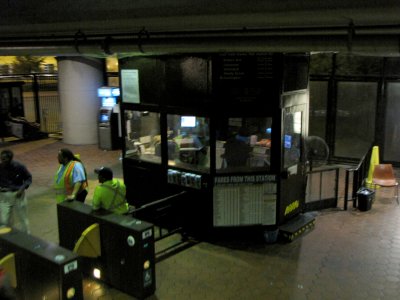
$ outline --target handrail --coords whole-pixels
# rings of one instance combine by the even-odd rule
[[[367,174],[366,170],[370,163],[373,145],[371,146],[364,156],[360,160],[358,164],[355,168],[346,169],[345,183],[344,200],[344,210],[347,210],[348,206],[348,201],[353,200],[353,208],[357,207],[356,206],[356,202],[357,192],[364,182],[365,178]],[[350,173],[353,173],[352,192],[352,196],[350,200],[348,197],[348,195],[350,183],[349,184],[350,178]]]
[[[133,217],[137,217],[137,213],[140,212],[147,210],[145,209],[150,209],[155,207],[159,204],[167,203],[169,199],[170,200],[176,198],[187,193],[186,191],[181,191],[181,192],[165,197],[143,205],[140,207],[134,209],[129,212]],[[182,231],[182,228],[179,226],[177,226],[172,229],[166,229],[167,233],[164,233],[162,226],[162,224],[155,222],[158,223],[153,225],[157,225],[158,229],[158,237],[154,237],[156,242],[160,240],[168,237],[174,234]],[[153,223],[154,223],[154,220],[146,220]]]
[[[182,191],[182,192],[166,197],[158,200],[156,200],[147,204],[143,205],[140,207],[131,211],[133,214],[139,211],[150,207],[155,205],[166,201],[171,199],[182,195],[186,193],[186,191]]]

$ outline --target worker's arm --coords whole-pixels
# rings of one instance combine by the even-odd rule
[[[73,170],[72,177],[72,181],[74,185],[73,191],[72,191],[71,195],[67,195],[67,198],[65,199],[70,200],[70,201],[75,199],[84,181],[86,181],[86,177],[83,166],[80,162],[76,162]]]
[[[66,199],[72,201],[70,200],[75,200],[76,196],[77,195],[79,191],[81,186],[82,186],[82,182],[76,182],[74,185],[74,187],[71,195],[68,195]]]
[[[98,210],[102,208],[101,201],[101,190],[100,186],[96,186],[95,190],[94,191],[92,202],[92,209],[94,210]]]

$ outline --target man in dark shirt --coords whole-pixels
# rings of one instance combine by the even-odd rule
[[[250,134],[249,134],[247,129],[240,128],[238,133],[233,137],[226,142],[224,146],[225,150],[223,157],[225,158],[228,168],[235,167],[244,167],[248,165],[248,160],[250,156],[252,149],[249,143],[249,138]]]
[[[27,233],[30,233],[29,228],[29,222],[27,216],[27,210],[26,208],[27,202],[25,194],[25,190],[29,187],[32,182],[32,175],[22,163],[13,160],[13,151],[6,149],[1,152],[0,173],[0,225],[13,226],[14,222],[12,217],[13,211],[19,219],[21,224],[21,230]]]

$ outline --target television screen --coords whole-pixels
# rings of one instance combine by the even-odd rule
[[[196,117],[194,116],[181,116],[181,127],[195,127],[196,125]]]

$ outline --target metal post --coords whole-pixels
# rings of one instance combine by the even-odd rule
[[[37,76],[35,73],[33,76],[33,91],[34,95],[35,111],[35,122],[40,124],[40,110],[39,91],[39,86]]]
[[[349,178],[350,170],[348,169],[346,169],[345,182],[345,190],[344,194],[345,192],[344,199],[344,210],[347,210],[348,202],[347,204],[348,200],[349,183]]]

